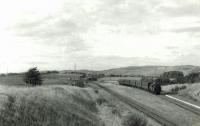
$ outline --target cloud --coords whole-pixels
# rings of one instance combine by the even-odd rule
[[[189,27],[176,29],[172,30],[173,32],[180,33],[186,32],[193,33],[199,33],[200,31],[200,26],[195,26],[193,27]]]
[[[166,49],[170,50],[174,50],[179,48],[176,46],[167,46]]]
[[[13,21],[14,24],[9,26],[9,30],[12,34],[14,33],[13,43],[21,43],[19,57],[24,57],[24,61],[29,65],[34,64],[39,64],[45,68],[64,68],[75,62],[82,68],[95,69],[104,69],[130,65],[143,65],[168,64],[171,57],[175,58],[179,57],[179,60],[185,60],[179,56],[182,55],[187,55],[184,50],[190,47],[188,42],[195,43],[199,41],[197,37],[192,38],[191,34],[199,35],[200,30],[199,23],[200,19],[199,12],[200,14],[199,2],[194,3],[189,0],[180,1],[176,0],[161,1],[159,0],[139,0],[141,1],[133,0],[78,0],[74,1],[68,0],[61,0],[62,2],[53,1],[50,5],[48,0],[43,3],[37,0],[25,7],[25,11],[16,16],[16,20]],[[27,44],[28,49],[25,49],[24,43]],[[34,57],[30,60],[26,58],[31,57],[29,56]],[[9,36],[4,40],[10,40]],[[25,5],[18,4],[21,6],[17,10]],[[35,6],[31,9],[32,4]],[[56,3],[56,7],[54,7],[54,3]],[[31,11],[29,14],[29,6]],[[178,63],[183,63],[183,61]]]
[[[88,44],[87,46],[81,38],[71,38],[73,39],[69,41],[65,46],[65,51],[66,53],[75,52],[86,51],[90,48]]]
[[[27,62],[27,64],[34,65],[47,65],[49,63],[47,62],[35,61],[31,61],[33,62]]]
[[[84,41],[80,36],[80,33],[84,33],[87,29],[86,30],[85,26],[79,26],[76,24],[77,23],[70,20],[71,19],[66,20],[59,17],[47,17],[49,18],[40,19],[40,20],[23,23],[19,24],[14,27],[14,30],[17,35],[22,38],[27,38],[31,41],[35,43],[40,45],[40,44],[44,45],[49,46],[49,45],[56,46],[63,48],[69,52],[73,52],[86,50],[89,48],[88,47]]]
[[[50,18],[45,18],[41,20],[42,19],[35,21],[28,22],[22,23],[17,25],[14,29],[17,35],[19,35],[23,37],[33,37],[43,39],[47,38],[64,37],[68,35],[70,35],[81,31],[82,29],[82,28],[77,26],[74,22],[57,17],[48,17]]]
[[[187,53],[189,54],[182,55],[176,58],[175,61],[176,59],[176,64],[177,64],[181,65],[179,64],[185,65],[186,64],[193,65],[197,65],[197,67],[200,63],[200,60],[196,60],[199,59],[200,59],[200,55],[199,54],[191,53]]]
[[[164,14],[171,17],[183,17],[188,16],[186,17],[190,16],[189,17],[195,16],[199,16],[200,11],[199,4],[200,6],[200,2],[198,1],[193,1],[185,0],[187,1],[177,2],[179,1],[174,1],[170,4],[166,5],[164,4],[159,7],[159,10]]]

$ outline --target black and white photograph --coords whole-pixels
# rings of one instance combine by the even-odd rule
[[[0,126],[200,126],[200,0],[0,0]]]

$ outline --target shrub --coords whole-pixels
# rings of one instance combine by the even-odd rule
[[[144,116],[137,114],[133,114],[129,115],[125,118],[123,123],[124,123],[125,126],[147,126],[147,120]]]
[[[183,85],[185,86],[182,86],[178,89],[182,90],[187,88],[187,86]]]
[[[29,84],[33,86],[40,85],[41,85],[43,81],[40,73],[38,69],[36,68],[38,67],[35,67],[30,69],[25,73],[24,78],[24,82],[27,84]]]
[[[161,78],[165,79],[169,79],[170,80],[165,80],[166,82],[164,83],[173,83],[171,84],[176,83],[184,83],[184,76],[183,72],[179,71],[167,71],[169,72],[164,72],[161,76]],[[174,80],[171,80],[172,79]]]
[[[174,94],[178,93],[179,89],[179,87],[177,86],[171,89],[171,93],[176,93]]]
[[[99,93],[98,89],[95,89],[94,91],[97,95]]]
[[[121,117],[122,116],[120,111],[115,107],[112,107],[112,114],[117,115],[119,117]]]
[[[102,104],[107,102],[107,100],[106,99],[101,97],[102,98],[99,98],[96,100],[97,104],[102,105]]]
[[[0,120],[0,125],[7,126],[11,126],[13,122],[15,119],[16,105],[15,107],[16,98],[12,96],[8,96],[7,102],[3,104],[4,107],[5,108],[0,111],[1,115]]]
[[[85,87],[85,85],[83,81],[81,80],[76,81],[74,82],[74,86],[81,87]]]
[[[185,77],[186,82],[191,83],[200,82],[200,73],[191,73],[186,76]]]
[[[184,85],[180,87],[176,86],[175,87],[171,89],[171,93],[176,93],[174,94],[178,93],[178,91],[182,90],[187,88],[188,87]]]

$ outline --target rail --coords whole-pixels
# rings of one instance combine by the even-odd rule
[[[100,85],[98,82],[94,82],[97,86],[103,89],[107,92],[109,93],[120,100],[121,101],[133,108],[134,108],[141,112],[150,117],[159,123],[164,126],[176,126],[178,125],[173,122],[163,117],[155,110],[151,108],[136,101],[132,99],[125,96],[121,95],[118,93],[110,89],[105,87],[105,86]]]

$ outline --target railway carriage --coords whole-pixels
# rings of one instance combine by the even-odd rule
[[[118,81],[120,85],[124,85],[132,87],[139,88],[146,90],[158,95],[159,93],[160,95],[161,89],[161,80],[159,78],[151,77],[140,77],[136,78],[127,78],[121,79]]]

